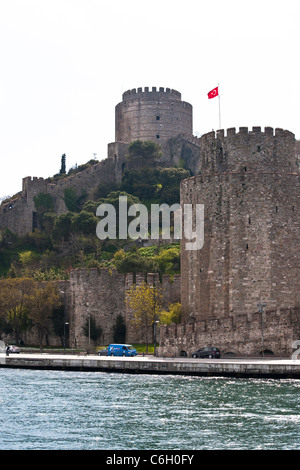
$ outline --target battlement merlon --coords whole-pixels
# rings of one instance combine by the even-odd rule
[[[46,182],[43,177],[34,177],[28,176],[22,179],[22,194],[23,196],[27,196],[29,191],[34,191],[38,190],[41,191],[46,188],[47,183]]]
[[[255,126],[250,130],[246,127],[239,127],[238,133],[235,128],[230,128],[226,129],[226,136],[225,134],[225,130],[223,129],[212,131],[208,133],[201,136],[200,139],[210,136],[220,137],[243,136],[249,135],[250,136],[256,136],[259,134],[270,136],[277,137],[289,138],[295,140],[295,135],[290,131],[279,128],[276,128],[274,134],[274,129],[271,127],[265,127],[263,132],[260,126]]]
[[[212,131],[200,137],[199,140],[202,155],[200,173],[210,174],[237,171],[243,166],[245,171],[269,171],[289,173],[294,172],[299,173],[296,160],[295,151],[295,147],[296,143],[295,136],[292,132],[279,128],[265,127],[263,132],[258,126],[249,131],[247,127],[240,127],[237,132],[235,128],[228,128],[225,136],[225,130]]]
[[[107,279],[110,283],[117,279],[121,280],[125,279],[125,274],[120,273],[114,268],[111,269],[107,268],[102,268],[99,270],[96,268],[77,268],[70,271],[70,282],[76,283],[83,282],[89,282],[93,279],[98,279],[103,278]]]
[[[129,98],[134,98],[139,96],[140,95],[145,96],[146,93],[149,97],[149,95],[156,96],[156,94],[160,94],[161,95],[166,94],[170,95],[171,94],[173,99],[180,101],[181,99],[181,93],[176,90],[168,88],[160,87],[158,88],[153,86],[151,90],[149,87],[144,87],[144,89],[141,87],[138,88],[136,88],[127,91],[123,93],[122,97],[123,101]]]
[[[262,132],[261,127],[257,126],[252,128],[252,130],[248,130],[248,127],[239,127],[238,132],[237,132],[236,128],[228,128],[226,131],[226,135],[224,129],[210,131],[210,132],[203,135],[197,139],[197,144],[203,144],[217,142],[221,143],[226,142],[232,144],[242,142],[257,142],[259,145],[259,141],[265,139],[270,142],[272,138],[274,142],[281,143],[285,145],[289,144],[293,148],[296,142],[295,135],[290,131],[279,128],[274,129],[271,127],[265,127]]]
[[[225,131],[224,129],[216,130],[211,131],[199,137],[189,134],[179,134],[174,138],[179,141],[183,140],[203,148],[204,145],[216,143],[221,144],[227,142],[234,144],[234,141],[238,142],[245,141],[257,141],[259,146],[259,139],[268,139],[269,142],[272,139],[277,142],[277,147],[279,142],[283,143],[285,146],[288,142],[292,149],[293,149],[296,142],[295,136],[292,132],[278,128],[274,129],[271,127],[265,127],[263,132],[260,126],[255,126],[250,130],[246,127],[240,127],[237,133],[236,128],[229,128]]]

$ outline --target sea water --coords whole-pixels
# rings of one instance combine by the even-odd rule
[[[300,448],[300,407],[299,402],[300,380],[284,379],[246,379],[212,378],[160,375],[136,375],[115,373],[48,371],[13,369],[0,369],[0,450],[210,450],[295,450]]]

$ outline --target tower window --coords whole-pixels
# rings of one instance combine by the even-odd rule
[[[158,115],[156,115],[156,120],[160,120],[160,116]]]
[[[160,137],[159,133],[158,135],[157,133],[156,138],[159,139]]]

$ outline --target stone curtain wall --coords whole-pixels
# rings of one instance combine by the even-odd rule
[[[102,328],[103,333],[97,344],[107,344],[112,341],[112,333],[114,323],[118,315],[122,315],[125,319],[125,275],[116,273],[116,270],[102,269],[99,273],[95,267],[91,269],[74,269],[70,274],[69,302],[70,314],[70,328],[69,339],[71,347],[88,347],[88,338],[83,333],[83,328],[89,316],[93,318],[96,324]],[[91,347],[96,344],[91,340]]]
[[[22,193],[14,200],[0,206],[0,228],[6,227],[14,233],[21,236],[33,231],[36,209],[33,198],[40,193],[49,193],[53,198],[55,211],[58,215],[67,212],[67,209],[64,202],[64,189],[72,187],[75,189],[78,196],[85,192],[88,194],[92,191],[97,188],[100,183],[113,184],[121,180],[123,168],[122,167],[124,156],[124,150],[122,156],[114,155],[94,165],[89,167],[85,170],[65,178],[54,183],[49,183],[42,178],[32,177],[25,177],[23,180]]]
[[[251,355],[258,356],[264,351],[269,351],[276,355],[289,356],[294,352],[293,342],[300,338],[300,308],[292,309],[280,309],[277,311],[266,311],[263,315],[263,321],[260,313],[256,312],[251,314],[239,314],[221,318],[208,318],[205,320],[178,325],[173,325],[161,328],[160,339],[159,356],[181,356],[184,352],[190,357],[193,352],[198,349],[205,346],[214,346],[220,348],[222,357],[229,353],[237,355]]]
[[[93,268],[91,269],[76,269],[70,272],[70,276],[69,287],[66,298],[69,322],[70,323],[69,336],[70,347],[77,347],[84,348],[88,347],[88,338],[83,333],[83,328],[89,316],[93,317],[97,325],[101,326],[103,333],[101,337],[96,343],[92,341],[90,343],[92,348],[96,345],[106,345],[113,342],[113,329],[116,319],[120,314],[124,319],[127,331],[126,338],[126,343],[145,343],[143,332],[132,323],[132,313],[125,302],[126,291],[130,289],[134,282],[133,275],[118,274],[116,270],[105,269],[101,269],[99,273],[97,269]],[[180,276],[171,277],[164,274],[161,285],[157,274],[156,279],[163,295],[163,305],[166,309],[170,303],[174,303],[180,300]],[[147,282],[153,285],[154,274],[147,274]],[[145,279],[145,275],[137,275],[136,280],[137,285]]]
[[[127,274],[126,279],[126,290],[127,294],[133,285],[141,285],[145,280],[148,285],[157,287],[161,296],[159,299],[163,309],[168,310],[169,305],[174,303],[181,302],[181,275],[175,275],[171,276],[167,275],[162,275],[162,281],[160,282],[158,274],[149,273],[145,276],[144,274],[136,274],[135,283],[133,274]],[[138,327],[134,321],[134,315],[127,302],[126,305],[126,320],[127,342],[132,343],[145,343],[145,333],[141,327]],[[159,343],[160,328],[159,324],[156,331],[157,340]],[[149,342],[152,344],[153,336],[149,337]]]

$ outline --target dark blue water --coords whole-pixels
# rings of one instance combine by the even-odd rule
[[[300,380],[271,380],[212,378],[144,375],[111,374],[94,372],[76,372],[0,369],[0,450],[101,450],[168,450],[243,449],[284,450],[300,448],[300,409],[299,402]]]

